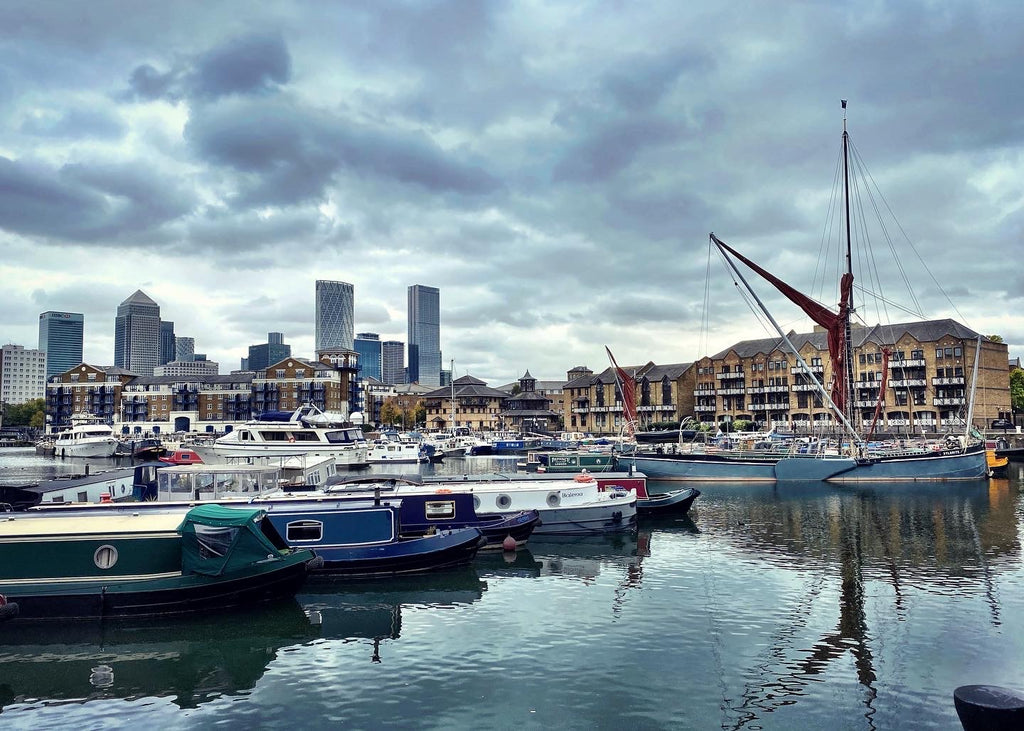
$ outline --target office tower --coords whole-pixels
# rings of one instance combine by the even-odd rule
[[[358,364],[361,378],[374,378],[382,381],[382,350],[379,335],[375,333],[358,333],[354,341],[354,349],[359,355]]]
[[[382,382],[389,385],[405,383],[404,370],[404,344],[400,341],[383,341],[381,345],[382,365]]]
[[[441,358],[439,327],[440,323],[439,292],[438,288],[421,285],[411,285],[408,289],[408,382],[417,382],[421,385],[440,387]]]
[[[49,311],[39,314],[38,350],[46,353],[46,378],[67,371],[83,362],[84,316],[80,313]]]
[[[116,367],[120,367],[139,375],[152,376],[154,367],[160,364],[161,346],[161,331],[160,306],[140,290],[138,290],[118,306],[115,322],[115,345],[114,362]]]
[[[248,346],[247,370],[261,371],[276,363],[291,356],[291,346],[283,343],[283,334],[276,332],[270,332],[266,343]]]
[[[317,353],[323,350],[340,349],[353,350],[354,330],[354,288],[352,284],[337,281],[317,280],[315,285],[316,289],[315,308],[315,349]]]
[[[181,362],[190,362],[194,360],[195,346],[195,340],[193,337],[175,336],[175,356],[174,360]]]
[[[175,359],[175,340],[174,325],[173,321],[164,321],[160,320],[160,365],[165,364]]]
[[[23,404],[31,400],[45,398],[46,362],[46,353],[38,349],[26,349],[20,345],[8,344],[0,347],[0,404]]]

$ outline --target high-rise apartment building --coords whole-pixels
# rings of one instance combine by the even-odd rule
[[[45,398],[46,364],[46,353],[37,349],[26,349],[20,345],[8,344],[0,347],[0,403],[21,404],[31,400]]]
[[[315,285],[316,289],[315,306],[315,352],[338,349],[354,350],[354,288],[352,284],[338,281],[317,280]]]
[[[408,291],[408,379],[421,385],[439,387],[441,368],[439,288],[420,285],[410,285]]]
[[[83,362],[84,314],[78,313],[47,311],[39,315],[38,349],[46,354],[46,378],[67,371]]]
[[[115,343],[114,362],[116,366],[140,375],[152,376],[154,367],[160,365],[161,347],[161,331],[160,306],[139,289],[134,294],[119,305],[115,322]]]
[[[405,383],[404,344],[400,341],[383,341],[381,345],[382,369],[381,381],[386,384],[391,385]]]
[[[382,350],[379,335],[375,333],[358,333],[354,341],[354,350],[358,353],[359,373],[360,378],[372,378],[382,381]]]
[[[278,332],[269,332],[267,343],[249,346],[247,362],[247,369],[254,371],[263,371],[271,365],[291,356],[291,346],[283,342],[283,334]]]
[[[195,348],[195,340],[193,337],[175,336],[175,361],[184,362],[189,362],[194,360]]]
[[[160,321],[160,364],[164,364],[175,360],[176,340],[174,330],[174,321]]]

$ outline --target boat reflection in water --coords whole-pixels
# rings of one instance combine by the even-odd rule
[[[903,485],[862,483],[840,488],[826,483],[798,485],[717,485],[706,490],[698,519],[702,531],[716,533],[721,543],[756,557],[761,565],[804,577],[803,598],[784,609],[774,640],[757,658],[758,670],[731,707],[737,718],[755,718],[765,708],[776,709],[799,701],[810,685],[851,666],[863,690],[862,701],[869,729],[874,727],[879,673],[875,655],[884,651],[885,637],[915,612],[921,595],[946,596],[951,602],[970,596],[985,596],[990,627],[997,628],[1003,623],[999,595],[994,589],[994,574],[1020,562],[1015,486],[1007,480],[986,480],[958,483],[921,482]],[[835,615],[834,624],[806,645],[811,615]],[[966,676],[954,684],[975,682]]]
[[[202,616],[164,620],[125,619],[89,622],[27,622],[0,628],[0,712],[15,704],[62,701],[84,702],[115,698],[170,697],[179,708],[195,708],[218,697],[252,690],[281,652],[328,640],[366,643],[366,662],[382,662],[382,644],[400,638],[402,607],[450,606],[477,602],[487,587],[471,566],[420,576],[405,576],[381,581],[341,582],[311,578],[296,598],[261,606],[253,610],[214,613]]]

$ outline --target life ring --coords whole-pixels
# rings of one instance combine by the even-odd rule
[[[293,443],[295,442],[295,438],[294,435],[289,435],[288,440],[288,441]]]
[[[444,494],[451,493],[451,489],[442,487],[443,488],[439,488],[434,492]]]
[[[584,472],[575,476],[573,481],[580,483],[589,483],[594,481],[594,478],[590,475]]]

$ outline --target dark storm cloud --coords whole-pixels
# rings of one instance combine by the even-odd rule
[[[612,177],[631,164],[643,150],[670,144],[679,138],[680,132],[678,126],[663,120],[652,118],[633,118],[604,126],[573,144],[555,167],[554,180],[561,181],[591,183],[600,182]]]
[[[233,99],[197,108],[186,129],[186,138],[200,157],[244,174],[236,200],[241,206],[286,205],[320,198],[335,175],[344,172],[418,186],[433,192],[467,195],[487,194],[499,188],[500,183],[473,161],[460,161],[459,156],[441,149],[425,134],[369,127],[303,107],[289,98],[280,96],[273,99]]]
[[[193,203],[192,194],[153,176],[150,171],[136,165],[68,165],[58,170],[0,157],[0,229],[27,235],[63,238],[81,242],[90,242],[116,239],[123,234],[146,231],[185,214]]]

